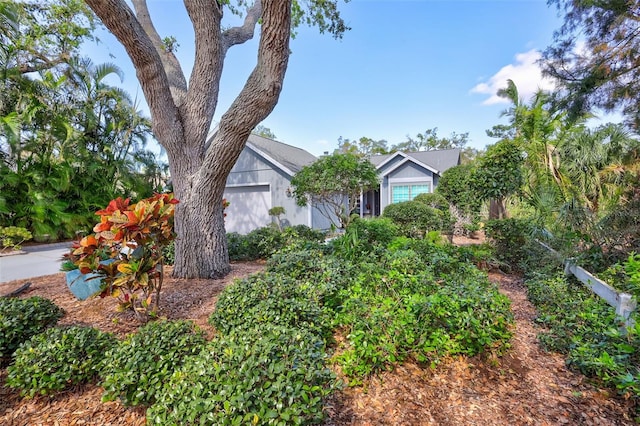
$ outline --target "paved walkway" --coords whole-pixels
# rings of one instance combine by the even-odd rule
[[[31,278],[41,276],[53,274],[60,272],[61,261],[61,257],[69,251],[70,243],[57,243],[44,245],[23,247],[24,254],[20,254],[0,257],[0,283],[21,279]]]

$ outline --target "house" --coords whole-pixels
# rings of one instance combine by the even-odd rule
[[[230,204],[226,211],[225,225],[227,232],[237,232],[243,234],[272,223],[275,219],[268,214],[270,208],[278,206],[284,207],[286,213],[281,217],[287,225],[304,225],[317,229],[328,229],[331,223],[316,207],[310,205],[303,207],[297,205],[290,186],[291,178],[303,167],[317,160],[315,156],[302,149],[253,134],[251,134],[244,149],[228,176],[224,196]]]
[[[455,149],[412,152],[396,152],[391,154],[370,156],[369,160],[377,167],[381,183],[379,188],[362,194],[359,207],[360,216],[379,216],[387,205],[394,203],[413,200],[419,194],[433,192],[438,183],[438,179],[445,170],[460,164],[461,156],[461,149]]]
[[[276,220],[267,213],[272,207],[283,206],[286,212],[283,218],[288,225],[304,225],[317,229],[330,229],[331,223],[316,206],[309,205],[304,207],[297,206],[290,184],[291,179],[301,168],[314,162],[317,158],[305,150],[273,140],[252,134],[227,179],[224,196],[230,204],[226,211],[225,223],[227,232],[247,233],[254,229],[268,225]],[[392,203],[410,200],[420,193],[431,192],[437,185],[438,179],[443,171],[460,163],[460,148],[449,150],[415,152],[411,153],[396,152],[392,154],[372,156],[370,160],[379,171],[381,183],[380,188],[362,194],[358,209],[360,216],[379,216],[386,206]]]

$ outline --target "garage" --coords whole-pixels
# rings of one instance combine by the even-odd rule
[[[271,193],[269,184],[262,184],[260,185],[254,185],[227,187],[225,190],[224,196],[230,204],[226,211],[225,225],[227,232],[236,232],[242,234],[246,234],[254,229],[268,225],[271,221],[268,211],[271,207]]]

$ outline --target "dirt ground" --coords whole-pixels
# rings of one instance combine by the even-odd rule
[[[536,337],[539,330],[533,321],[536,315],[534,307],[527,301],[525,290],[519,277],[493,272],[488,275],[511,300],[516,322],[511,349],[501,358],[485,355],[472,358],[452,358],[431,369],[409,363],[369,380],[361,387],[347,388],[333,396],[327,405],[327,425],[544,425],[633,425],[630,403],[594,386],[583,376],[568,370],[561,356],[544,352],[537,344]],[[12,426],[51,425],[141,425],[145,423],[144,409],[127,408],[117,402],[101,403],[101,387],[93,385],[79,386],[51,397],[20,398],[18,392],[4,386],[6,371],[0,369],[0,425]],[[114,312],[115,300],[108,298],[77,301],[67,289],[63,273],[3,284],[0,293],[4,294],[31,280],[32,286],[21,297],[39,295],[49,298],[67,311],[60,324],[86,324],[123,336],[137,328],[133,319]],[[170,318],[190,318],[208,332],[212,331],[206,321],[221,290],[235,279],[262,270],[263,263],[233,263],[231,275],[222,280],[166,280],[161,299],[161,315]],[[477,243],[477,240],[464,241],[457,243]]]

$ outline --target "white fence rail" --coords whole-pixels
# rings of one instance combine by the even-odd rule
[[[576,265],[573,259],[566,259],[563,261],[565,268],[565,274],[570,275],[574,275],[577,279],[588,287],[596,294],[602,298],[610,305],[615,308],[616,314],[624,321],[626,328],[634,325],[631,315],[637,308],[637,301],[630,294],[618,291],[605,282],[596,277],[581,267]],[[538,243],[548,250],[561,262],[563,257],[556,251],[547,245],[538,241]]]

